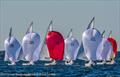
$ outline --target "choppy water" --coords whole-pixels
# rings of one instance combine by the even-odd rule
[[[64,62],[62,61],[58,62],[58,64],[54,66],[44,66],[45,63],[47,63],[47,61],[39,61],[35,63],[35,65],[26,66],[20,65],[24,62],[22,61],[18,62],[17,65],[13,65],[11,66],[6,64],[8,63],[3,61],[4,56],[4,52],[0,52],[0,76],[3,76],[1,77],[6,76],[4,77],[9,76],[35,76],[33,77],[46,76],[50,77],[53,76],[57,76],[61,77],[64,76],[79,77],[120,77],[120,54],[119,52],[116,58],[116,62],[118,62],[114,65],[97,65],[90,67],[86,67],[84,66],[85,62],[86,61],[80,60],[76,60],[73,65],[69,66],[64,65]]]

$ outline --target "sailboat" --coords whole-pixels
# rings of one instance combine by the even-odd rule
[[[23,38],[22,43],[23,55],[25,60],[30,62],[28,63],[22,64],[25,65],[33,65],[34,63],[34,56],[37,56],[33,54],[36,52],[40,52],[38,51],[40,44],[40,35],[37,33],[33,32],[33,27],[32,29],[33,23],[32,21],[27,31],[25,36]]]
[[[109,42],[111,43],[113,51],[113,55],[111,57],[112,61],[111,59],[111,64],[115,64],[115,61],[114,60],[116,56],[117,52],[117,41],[111,36],[112,32],[113,31],[110,31],[108,39]]]
[[[12,28],[11,26],[9,36],[4,42],[5,54],[4,61],[9,61],[12,63],[10,64],[8,65],[15,65],[17,60],[18,59],[21,48],[21,46],[19,42],[12,34]]]
[[[40,60],[47,61],[51,61],[51,59],[49,55],[48,46],[47,48],[46,38],[49,31],[52,31],[52,26],[51,26],[53,22],[52,20],[51,20],[46,31],[43,41],[41,44],[40,50],[41,48],[40,53],[40,58],[39,56]]]
[[[95,64],[94,60],[95,62],[97,59],[96,54],[97,48],[102,40],[102,34],[99,32],[100,31],[95,28],[94,27],[94,21],[95,23],[94,18],[95,20],[94,16],[93,18],[87,29],[87,30],[84,31],[82,35],[82,40],[85,54],[89,61],[86,65],[85,63],[85,66],[90,66]]]
[[[85,51],[84,53],[85,49],[84,51],[83,41],[81,41],[80,47],[78,51],[77,59],[84,60],[88,60],[88,58],[86,56]],[[94,16],[88,25],[86,29],[87,30],[91,28],[92,26],[93,28],[93,25],[95,17]]]
[[[105,30],[102,34],[103,38],[102,36],[102,40],[97,49],[97,54],[96,52],[97,60],[102,60],[103,61],[102,64],[106,64],[108,60],[109,61],[110,61],[112,52],[114,52],[112,50],[112,46],[108,40],[108,39],[109,38],[104,36]]]
[[[71,29],[66,39],[65,40],[65,64],[68,65],[72,65],[73,64],[73,60],[77,60],[76,59],[78,52],[79,48],[79,44],[78,40],[74,38],[72,33],[72,29]]]
[[[51,59],[52,63],[44,64],[47,65],[56,65],[56,61],[59,60],[63,60],[64,54],[64,47],[65,43],[64,45],[64,39],[61,33],[56,31],[54,31],[52,30],[52,26],[50,26],[49,32],[47,34],[46,38],[46,42],[49,53],[49,55]],[[51,22],[52,24],[52,21]]]

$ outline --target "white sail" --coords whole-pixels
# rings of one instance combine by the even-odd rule
[[[40,60],[48,60],[46,61],[50,60],[50,58],[48,50],[47,45],[44,43],[43,47],[40,53]]]
[[[5,51],[5,56],[4,60],[7,61],[16,62],[18,58],[21,48],[20,44],[17,39],[13,36],[11,36],[9,41],[9,38],[6,39],[4,43]]]
[[[4,42],[5,54],[4,61],[9,61],[13,63],[14,64],[18,59],[19,54],[21,49],[21,46],[18,40],[13,36],[12,35],[12,28],[10,28],[10,31],[9,36]]]
[[[77,58],[77,59],[84,60],[88,60],[85,54],[84,49],[82,41],[81,43],[78,51]]]
[[[20,51],[18,58],[18,60],[24,60],[23,52],[22,45]]]
[[[65,39],[65,59],[76,60],[77,54],[78,54],[79,46],[79,42],[74,38],[72,34],[72,29],[69,34],[68,38]]]
[[[30,24],[30,25],[27,30],[26,33],[26,34],[34,32],[33,31],[33,20]]]
[[[66,58],[73,59],[71,60],[76,60],[76,59],[78,53],[79,47],[79,42],[74,38],[69,38],[65,40],[65,54]]]
[[[111,59],[112,51],[113,53],[112,49],[112,46],[108,40],[106,39],[108,38],[103,37],[101,42],[99,46],[98,47],[96,55],[97,55],[97,60],[110,60]]]
[[[39,57],[41,50],[41,42],[35,50],[33,54],[33,62],[38,61],[40,59],[40,55]]]
[[[85,30],[82,36],[82,39],[85,53],[89,61],[90,60],[94,60],[92,61],[97,60],[96,54],[97,48],[100,43],[102,39],[102,35],[101,34],[98,30],[94,28],[90,28],[90,29]]]
[[[33,55],[36,50],[39,46],[40,42],[40,38],[39,34],[32,32],[33,33],[29,33],[25,35],[23,39],[22,44],[23,53],[25,60],[29,61],[33,61]]]
[[[86,60],[88,60],[86,56],[83,44],[83,41],[81,41],[80,47],[78,52],[77,59]],[[95,21],[95,17],[94,16],[88,25],[87,30],[90,29],[94,28]]]

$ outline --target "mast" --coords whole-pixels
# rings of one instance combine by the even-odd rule
[[[111,30],[108,36],[108,37],[112,37],[112,32]]]
[[[72,27],[68,33],[67,37],[71,37],[73,34],[73,30]]]
[[[94,16],[88,25],[87,29],[92,28],[94,28],[95,22],[95,18]]]
[[[12,36],[12,28],[11,26],[9,34],[9,38],[8,40],[10,43],[10,40]]]
[[[102,33],[102,37],[104,37],[105,31],[105,29]]]
[[[32,21],[29,26],[26,32],[26,35],[28,33],[32,33],[33,31],[33,21]]]

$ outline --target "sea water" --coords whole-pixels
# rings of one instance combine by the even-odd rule
[[[4,61],[4,51],[1,51],[0,54],[0,76],[2,77],[6,76],[4,77],[11,76],[35,76],[33,77],[45,76],[50,77],[55,76],[60,77],[64,76],[77,77],[120,77],[120,53],[118,53],[116,59],[115,58],[116,64],[112,65],[106,65],[108,64],[102,65],[97,65],[90,67],[86,67],[84,66],[86,62],[87,61],[82,60],[78,60],[74,61],[74,64],[68,66],[64,64],[64,61],[59,61],[58,60],[57,65],[51,66],[44,66],[45,63],[48,63],[48,61],[39,61],[35,62],[35,65],[31,65],[27,66],[21,64],[23,63],[27,63],[25,61],[21,61],[17,62],[17,65],[7,65],[8,62],[4,62],[3,59]]]

